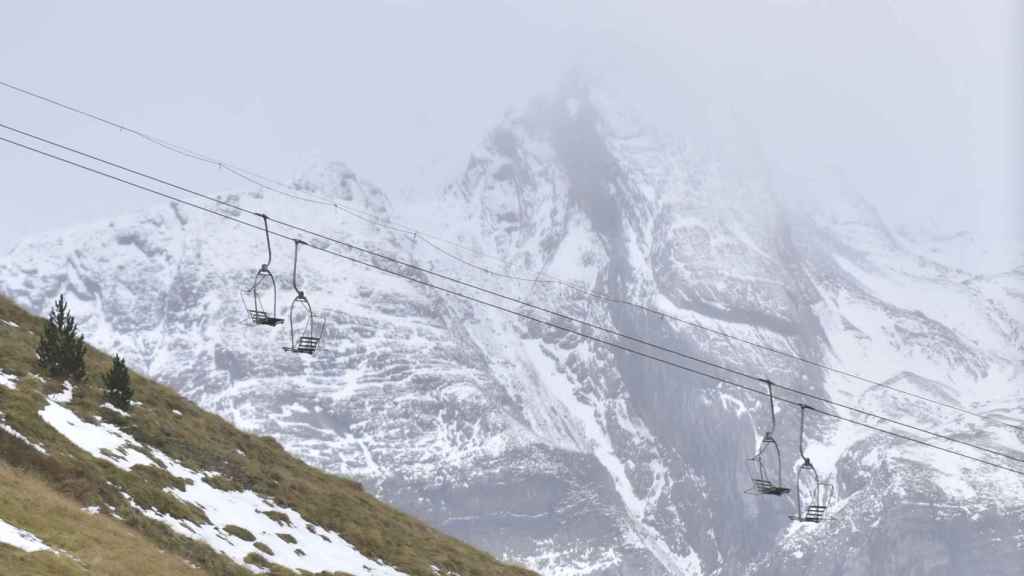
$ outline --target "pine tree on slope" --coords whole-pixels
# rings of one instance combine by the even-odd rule
[[[117,408],[126,411],[130,410],[133,391],[131,384],[130,375],[127,369],[124,361],[119,355],[115,355],[113,359],[113,364],[109,372],[103,375],[103,380],[105,387],[105,394],[107,401]]]
[[[38,358],[38,365],[52,377],[60,379],[69,379],[75,382],[81,382],[86,379],[85,360],[86,349],[83,336],[79,334],[76,320],[71,314],[65,298],[62,294],[50,312],[48,321],[36,350]]]

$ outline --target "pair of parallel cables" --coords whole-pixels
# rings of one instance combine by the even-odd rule
[[[274,223],[359,253],[370,258],[365,260],[324,247],[309,245],[316,250],[485,306],[534,322],[628,353],[763,396],[769,396],[768,392],[636,348],[624,342],[640,345],[740,377],[763,383],[770,382],[753,374],[662,346],[641,338],[553,310],[444,274],[285,221],[269,218]],[[82,163],[8,138],[0,138],[4,142],[132,187],[263,232],[264,228],[223,212]],[[890,418],[818,395],[775,383],[778,389],[866,417],[897,426],[1019,463],[1024,463],[1022,458]],[[262,217],[262,214],[64,145],[5,124],[0,124],[4,129],[105,165],[243,213]],[[681,322],[814,366],[906,394],[916,398],[1020,430],[1017,426],[995,418],[881,383],[802,357],[695,323],[677,318]],[[809,406],[802,402],[780,397],[779,401],[920,445],[1008,471],[1024,475],[1024,471],[848,417],[838,413]],[[168,149],[207,162],[211,162],[265,188],[267,184],[258,182],[254,174],[175,146],[153,137],[0,81],[0,85],[22,92],[137,135]],[[582,328],[575,328],[545,319],[425,280],[424,276],[430,276],[549,315]],[[591,296],[643,309],[662,316],[669,316],[661,311],[628,301],[614,300],[595,293]],[[583,332],[583,327],[613,337],[618,341]],[[273,236],[294,242],[302,240],[274,231]],[[381,261],[402,267],[408,272],[402,273],[380,263]],[[575,290],[582,290],[567,282],[555,280]],[[288,194],[300,200],[308,199]]]

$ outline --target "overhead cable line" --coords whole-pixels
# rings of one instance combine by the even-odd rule
[[[311,248],[442,292],[528,320],[563,331],[594,342],[683,370],[687,372],[764,396],[770,396],[766,392],[714,374],[675,362],[612,340],[602,338],[492,302],[406,274],[392,270],[375,262],[363,260],[322,247],[309,244]],[[213,209],[149,187],[16,141],[0,136],[0,140],[49,158],[191,207],[265,233],[265,228]],[[1024,471],[931,443],[916,437],[905,435],[831,412],[814,408],[816,412],[898,438],[1017,474],[1024,475]],[[704,360],[699,360],[704,364],[754,380],[766,383],[806,397],[807,393],[773,384],[768,380]],[[246,213],[263,216],[198,192],[189,192],[197,196],[220,203]],[[886,422],[907,426],[877,414],[857,409],[859,414]],[[960,442],[948,436],[911,426],[911,428],[947,441]],[[302,240],[271,230],[270,235],[294,242]],[[657,345],[611,331],[612,334],[657,348]],[[780,397],[782,402],[795,406],[805,406],[802,402]],[[1019,459],[1001,452],[991,452],[1014,461]],[[965,444],[969,447],[984,451],[991,451],[982,447]],[[826,399],[821,402],[844,408]],[[157,178],[150,177],[155,181],[165,182]]]
[[[408,227],[397,227],[372,216],[350,207],[345,207],[336,203],[306,197],[285,191],[289,186],[277,180],[174,143],[99,115],[16,85],[0,80],[0,86],[82,116],[129,134],[133,135],[169,151],[207,164],[229,172],[242,179],[263,189],[270,190],[297,200],[316,203],[337,208],[373,224],[391,228],[406,234],[415,234],[452,245],[499,262],[501,260],[475,249],[460,244],[447,239]]]
[[[489,269],[452,254],[429,241],[429,237],[450,244],[502,263],[508,268],[507,262],[455,242],[406,226],[398,226],[354,209],[332,202],[306,197],[285,191],[285,184],[257,173],[197,152],[30,90],[0,80],[1,86],[134,135],[172,152],[200,161],[227,171],[255,185],[297,200],[335,207],[365,221],[400,232],[415,238],[424,237],[424,242],[448,257],[487,274],[516,281],[557,285],[606,302],[630,307],[713,334],[826,371],[914,398],[922,401],[1019,431],[1024,431],[1024,426],[1005,421],[1001,418],[977,412],[884,382],[870,378],[760,342],[746,338],[659,310],[655,307],[599,293],[543,273],[532,278],[523,277]],[[548,276],[541,280],[540,275]]]
[[[682,352],[618,330],[579,318],[478,285],[444,273],[434,271],[343,240],[248,209],[233,203],[174,183],[76,149],[10,126],[0,122],[1,127],[44,143],[179,190],[211,202],[258,217],[291,229],[375,258],[393,263],[417,272],[432,276],[528,308],[616,337],[639,344],[737,376],[767,383],[767,379],[754,376],[741,370],[713,362],[692,354]],[[885,422],[1017,462],[1024,463],[1024,459],[996,450],[884,416],[873,414],[857,407],[810,392],[772,382],[779,389],[859,414],[873,417]]]

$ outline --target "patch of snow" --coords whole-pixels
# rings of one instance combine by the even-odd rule
[[[139,464],[154,465],[165,469],[173,475],[188,481],[185,490],[165,488],[166,492],[203,510],[211,524],[199,525],[167,515],[155,510],[138,508],[146,516],[164,523],[179,534],[205,542],[243,566],[246,555],[256,552],[268,557],[270,561],[292,569],[312,572],[341,571],[357,576],[403,576],[401,572],[364,556],[338,534],[314,525],[293,510],[278,506],[269,499],[251,491],[227,491],[212,486],[205,481],[214,474],[191,470],[157,449],[149,449],[152,457],[142,453],[143,447],[131,437],[109,423],[93,424],[84,421],[66,407],[50,402],[40,413],[41,418],[79,447],[96,457],[106,460],[127,471]],[[241,526],[256,536],[257,540],[271,549],[273,554],[269,555],[256,549],[253,542],[245,541],[224,531],[226,525]],[[280,524],[263,512],[276,512],[286,516],[287,522]],[[296,544],[288,544],[277,535],[286,533],[296,540]]]
[[[43,420],[77,446],[95,457],[108,461],[125,470],[129,470],[136,465],[157,465],[149,457],[131,447],[134,443],[133,439],[112,425],[104,423],[98,425],[83,421],[73,412],[65,407],[51,401],[38,413]]]
[[[253,552],[261,553],[272,562],[294,569],[313,572],[328,571],[340,571],[359,576],[402,576],[397,570],[366,557],[335,533],[311,524],[294,510],[278,506],[262,496],[251,491],[226,491],[213,487],[205,481],[203,475],[184,467],[168,458],[164,463],[172,474],[191,481],[184,491],[165,489],[183,501],[196,505],[202,509],[212,524],[199,525],[151,510],[143,509],[142,513],[169,526],[172,530],[190,538],[203,541],[243,565],[245,556]],[[223,531],[228,524],[243,527],[255,536],[257,541],[269,547],[274,553],[269,555],[256,549],[253,542],[248,542]],[[263,512],[276,512],[284,515],[288,520],[280,524]],[[286,543],[276,534],[287,534],[296,540],[295,544]],[[300,555],[296,550],[300,550],[306,555]]]
[[[72,387],[69,382],[65,381],[61,392],[54,394],[48,396],[48,399],[52,402],[63,404],[71,402],[73,395]]]
[[[3,370],[0,370],[0,386],[7,388],[11,390],[16,390],[15,375],[5,373]]]
[[[183,416],[182,412],[176,409],[172,409],[172,413],[176,416]]]
[[[99,506],[92,506],[84,508],[82,510],[92,515],[94,515],[99,514],[101,510]]]
[[[19,328],[18,324],[15,323],[15,322],[3,319],[0,319],[0,323],[1,322],[6,325],[13,328]]]
[[[26,552],[51,551],[53,550],[36,536],[29,532],[18,528],[0,519],[0,543],[6,544],[20,549]]]
[[[309,414],[309,409],[297,402],[291,403],[293,404],[282,406],[280,409],[283,417],[287,418],[297,413],[300,414]]]
[[[128,413],[116,407],[108,402],[102,404],[101,407],[111,411],[127,418],[129,415]]]

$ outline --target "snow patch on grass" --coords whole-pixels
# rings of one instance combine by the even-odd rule
[[[131,447],[134,443],[133,439],[108,423],[94,424],[83,421],[69,409],[55,402],[51,400],[39,413],[40,417],[74,444],[93,456],[110,462],[124,470],[129,470],[136,465],[156,465],[149,457]]]
[[[293,569],[313,572],[328,571],[340,571],[359,576],[402,576],[397,570],[366,557],[335,533],[311,524],[294,510],[278,506],[262,496],[251,491],[224,491],[209,485],[201,474],[186,468],[168,458],[163,462],[172,475],[192,481],[184,491],[166,489],[181,500],[201,507],[212,524],[198,525],[166,515],[154,510],[141,510],[143,514],[167,525],[176,532],[189,538],[202,540],[240,564],[244,564],[244,557],[253,552],[260,553],[270,561]],[[249,541],[226,531],[228,525],[240,526],[252,534],[256,541]],[[280,524],[265,513],[274,512],[285,516],[288,520]],[[259,551],[255,546],[259,542],[273,551],[272,555]],[[295,541],[294,545],[281,539],[277,534],[289,534]]]
[[[84,421],[70,410],[51,401],[40,413],[41,418],[72,442],[95,457],[106,460],[127,471],[136,465],[156,466],[187,482],[184,491],[169,487],[164,490],[184,502],[192,504],[202,509],[211,523],[201,525],[136,505],[129,494],[124,496],[146,516],[163,523],[179,534],[203,541],[243,566],[246,555],[257,552],[272,562],[292,569],[312,572],[339,571],[358,576],[404,576],[395,569],[364,556],[338,534],[311,524],[294,510],[276,505],[271,500],[249,490],[239,491],[222,490],[209,484],[206,480],[215,474],[191,470],[157,449],[148,449],[149,456],[140,450],[147,450],[131,437],[109,423],[92,424]],[[229,525],[240,526],[255,536],[255,542],[243,539],[224,530]],[[296,541],[292,545],[280,538],[278,534],[288,534]],[[273,512],[272,516],[288,518],[286,522],[278,523],[265,512]],[[256,544],[271,549],[273,555],[256,548]]]
[[[15,390],[16,388],[15,376],[11,374],[6,373],[2,370],[0,370],[0,386],[7,388],[11,390]]]
[[[65,381],[61,392],[47,396],[47,398],[52,402],[63,404],[71,402],[73,395],[72,387],[69,382]]]
[[[20,549],[26,552],[51,551],[53,550],[40,539],[30,532],[20,529],[0,519],[0,543],[6,544]]]
[[[113,405],[108,402],[105,403],[100,406],[124,417],[128,417],[129,415],[128,413]]]

